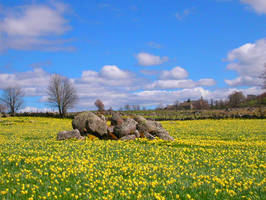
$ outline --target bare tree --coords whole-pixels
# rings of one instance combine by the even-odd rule
[[[162,102],[158,103],[160,104],[154,109],[156,110],[160,110],[164,109],[164,106]]]
[[[73,108],[78,99],[77,93],[76,90],[70,80],[66,77],[61,76],[57,74],[55,74],[51,77],[47,90],[48,98],[48,102],[54,107],[58,108],[59,114],[63,118],[66,114],[68,109],[69,109]]]
[[[104,111],[105,109],[105,107],[103,103],[100,99],[97,99],[94,104],[95,104],[95,105],[98,109],[98,111]]]
[[[0,99],[0,100],[5,106],[9,111],[12,116],[14,116],[17,111],[21,108],[22,108],[24,101],[23,102],[24,93],[22,89],[18,86],[14,86],[16,87],[9,87],[3,90],[3,93],[1,98]]]
[[[140,109],[140,106],[138,105],[132,105],[132,110],[137,111],[141,110]]]
[[[174,105],[173,105],[176,110],[177,110],[180,104],[180,103],[177,99],[174,103]]]
[[[130,111],[131,110],[131,106],[128,104],[127,103],[124,107],[125,112],[126,111]]]

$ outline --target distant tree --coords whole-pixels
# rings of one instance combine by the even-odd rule
[[[239,107],[241,103],[243,103],[245,101],[245,97],[243,93],[241,92],[236,91],[234,92],[228,96],[229,102],[229,106],[234,108],[235,107]]]
[[[132,110],[133,110],[137,111],[140,110],[140,106],[138,105],[132,105]]]
[[[177,99],[174,103],[175,110],[176,109],[178,109],[180,104],[180,103]]]
[[[131,110],[131,106],[128,104],[127,103],[124,107],[125,112],[126,111],[130,111]]]
[[[214,108],[218,109],[222,109],[226,107],[227,103],[228,104],[226,100],[221,100],[223,99],[219,100],[216,100],[214,103]]]
[[[156,110],[160,110],[164,109],[164,106],[162,102],[160,102],[158,106],[157,105]]]
[[[219,103],[219,102],[220,101],[216,100],[214,102],[214,106],[217,110]]]
[[[47,89],[48,101],[52,107],[54,107],[58,108],[59,116],[63,117],[67,114],[67,110],[73,108],[78,99],[77,93],[71,81],[66,77],[56,74],[54,74],[51,78]]]
[[[100,99],[97,99],[94,104],[95,104],[95,105],[98,109],[98,111],[104,111],[105,109],[105,107],[103,103]]]
[[[266,105],[266,92],[262,93],[262,94],[257,96],[257,103],[260,105]]]
[[[3,90],[3,93],[1,98],[0,99],[1,103],[7,108],[12,116],[14,116],[17,111],[22,108],[22,107],[24,103],[23,99],[24,95],[24,93],[21,87],[17,86],[13,87],[9,87]]]
[[[215,100],[211,99],[210,104],[210,108],[213,109],[214,107],[214,101]]]

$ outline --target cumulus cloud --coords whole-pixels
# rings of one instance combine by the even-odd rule
[[[161,79],[169,79],[167,80],[171,79],[169,80],[174,79],[183,79],[187,77],[188,77],[188,72],[184,69],[178,66],[176,68],[175,66],[172,70],[168,71],[166,70],[162,71],[160,78]]]
[[[215,80],[213,79],[208,78],[206,79],[200,79],[197,84],[201,86],[212,86],[216,84]]]
[[[81,78],[76,80],[77,83],[86,83],[92,85],[99,85],[107,87],[120,86],[125,88],[128,87],[132,86],[133,83],[136,78],[135,77],[132,73],[120,69],[115,65],[106,65],[102,67],[102,69],[98,72],[89,70],[85,71],[82,72],[82,74]]]
[[[197,87],[195,88],[190,88],[173,91],[159,90],[148,90],[135,93],[135,94],[137,98],[142,100],[143,103],[150,106],[155,106],[159,104],[160,102],[164,102],[166,104],[172,104],[177,100],[183,101],[189,99],[187,98],[194,99],[198,99],[202,96],[203,98],[207,98],[210,94],[211,92],[201,87]]]
[[[196,86],[196,83],[192,80],[158,80],[153,83],[147,86],[148,89],[167,89],[184,88],[191,88]]]
[[[240,47],[233,50],[228,54],[227,58],[231,63],[227,65],[227,69],[232,70],[237,72],[239,76],[235,79],[231,80],[225,80],[226,83],[231,86],[255,86],[260,85],[260,81],[262,81],[257,77],[260,77],[263,72],[264,68],[264,66],[266,63],[266,40],[264,39],[260,39],[262,40],[259,40],[255,43],[248,43],[241,46]]]
[[[32,70],[34,71],[29,71],[17,73],[11,73],[13,74],[7,73],[0,73],[0,89],[3,89],[7,87],[12,87],[18,85],[24,88],[26,95],[33,96],[38,96],[44,93],[42,89],[47,86],[47,83],[50,77],[49,73],[40,68],[36,68]]]
[[[147,86],[147,89],[169,89],[186,88],[192,88],[202,86],[211,86],[215,85],[215,80],[211,79],[201,79],[198,81],[194,81],[190,79],[186,79],[182,80],[158,80]]]
[[[162,57],[153,55],[148,53],[142,52],[136,55],[136,59],[138,60],[138,64],[142,66],[150,66],[159,65],[163,63],[168,61],[168,57],[164,56]]]
[[[249,86],[260,85],[260,84],[262,80],[259,78],[248,76],[243,76],[230,80],[225,80],[225,81],[228,85],[237,87],[238,86]]]
[[[247,4],[252,7],[252,9],[256,10],[254,11],[260,14],[266,14],[266,1],[264,0],[241,0],[242,3]]]
[[[52,3],[48,5],[38,4],[27,5],[14,7],[10,8],[6,8],[2,15],[0,18],[0,42],[1,44],[0,49],[4,50],[7,49],[11,49],[28,50],[32,49],[53,50],[73,50],[73,47],[63,45],[69,40],[58,39],[57,36],[61,35],[71,29],[71,28],[68,22],[64,17],[64,15],[68,10],[68,5],[61,3]]]
[[[126,72],[118,68],[117,66],[113,65],[107,65],[103,67],[100,73],[101,73],[101,75],[107,78],[114,79],[123,79],[128,78],[129,74]]]
[[[204,86],[212,86],[216,84],[214,79],[207,78],[205,79],[201,79],[198,81],[194,81],[190,79],[187,79],[188,75],[189,75],[187,71],[183,68],[179,66],[177,66],[170,70],[164,70],[160,72],[159,79],[150,84],[146,86],[146,89],[169,89],[186,88],[190,88]]]

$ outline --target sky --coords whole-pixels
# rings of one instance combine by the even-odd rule
[[[266,57],[266,0],[122,0],[72,0],[64,1],[14,0],[10,1],[0,0],[0,94],[5,87],[18,85],[23,88],[25,95],[25,104],[22,111],[46,111],[50,109],[47,99],[46,91],[51,75],[56,73],[68,77],[76,88],[79,100],[74,110],[87,110],[96,109],[94,103],[96,99],[101,99],[107,108],[118,109],[127,104],[149,108],[153,108],[161,104],[173,104],[176,100],[181,101],[188,99],[199,99],[201,96],[206,99],[224,99],[234,91],[241,91],[245,94],[258,94],[262,93],[260,76],[265,69]]]

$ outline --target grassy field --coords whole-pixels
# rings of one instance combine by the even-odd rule
[[[265,182],[266,184],[265,174],[266,120],[210,120],[188,121],[175,121],[162,122],[164,126],[176,140],[172,142],[158,141],[149,141],[142,139],[128,142],[91,140],[81,141],[56,141],[56,132],[72,128],[70,119],[63,119],[23,117],[18,118],[6,118],[0,119],[0,199],[108,199],[266,199]]]

